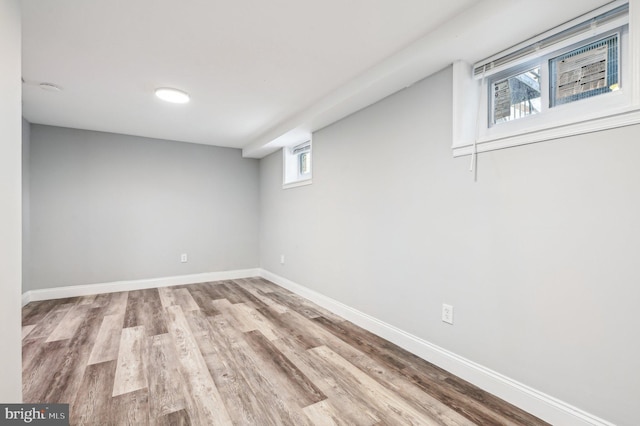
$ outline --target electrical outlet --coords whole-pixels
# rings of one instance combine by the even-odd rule
[[[449,324],[453,324],[453,306],[447,304],[443,304],[442,307],[442,321],[447,323]]]
[[[283,253],[280,257],[280,262],[283,266],[285,263],[285,256]]]
[[[180,257],[181,263],[186,263],[188,261],[188,257],[186,253],[182,253],[184,254],[181,254],[181,259]]]

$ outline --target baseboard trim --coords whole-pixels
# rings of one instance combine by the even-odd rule
[[[22,307],[30,302],[36,301],[74,297],[91,295],[96,294],[164,287],[176,285],[182,285],[224,280],[233,279],[254,277],[259,275],[259,269],[246,269],[242,270],[221,271],[187,275],[135,280],[101,283],[33,290],[28,291],[22,294]]]
[[[584,411],[565,402],[539,391],[501,374],[393,326],[331,298],[264,269],[259,269],[259,276],[275,283],[315,303],[373,333],[390,341],[420,357],[503,399],[552,424],[561,424],[567,426],[615,426],[614,424]]]

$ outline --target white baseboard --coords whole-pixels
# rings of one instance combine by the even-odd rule
[[[422,339],[326,296],[266,270],[259,268],[259,275],[315,303],[371,332],[392,342],[414,354],[497,396],[554,425],[575,426],[614,426],[614,424],[597,417],[558,399],[539,391]]]
[[[245,269],[178,276],[53,288],[27,291],[22,296],[23,306],[30,302],[44,300],[163,287],[259,276],[271,281],[319,305],[365,329],[396,344],[414,354],[501,398],[552,424],[571,426],[616,426],[611,423],[560,400],[521,383],[393,326],[331,298],[264,269]]]
[[[128,291],[198,283],[233,279],[254,277],[259,275],[259,269],[246,269],[240,270],[224,271],[167,277],[93,284],[33,290],[23,293],[22,298],[22,305],[25,306],[28,302],[36,301],[74,297],[105,293],[110,293],[124,291]]]

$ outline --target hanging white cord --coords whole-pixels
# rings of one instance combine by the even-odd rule
[[[477,142],[479,137],[480,131],[481,109],[482,95],[480,92],[478,99],[477,112],[476,125],[476,129],[473,146],[473,151],[472,153],[469,171],[474,173],[474,182],[477,182],[477,175],[478,177],[477,168]],[[486,63],[483,67],[483,72],[480,86],[482,91],[484,88],[486,68]]]

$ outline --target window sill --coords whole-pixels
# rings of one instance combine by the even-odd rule
[[[454,157],[518,146],[633,125],[640,123],[640,8],[636,7],[640,0],[620,0],[593,11],[595,17],[629,2],[628,17],[616,18],[608,23],[604,21],[597,36],[620,30],[621,38],[618,56],[620,61],[619,70],[622,76],[622,82],[619,90],[575,102],[571,102],[551,108],[545,108],[538,114],[493,126],[488,126],[489,92],[484,73],[481,81],[477,77],[476,67],[462,61],[456,61],[453,65],[453,108],[452,149]],[[549,51],[532,51],[530,56],[546,64],[558,49],[577,47],[590,40],[591,35],[585,33],[585,39],[579,34],[575,36],[581,40],[568,39],[565,45],[550,44]],[[548,70],[545,66],[545,72],[541,72],[544,81],[543,96],[549,88]],[[548,38],[548,34],[563,30],[559,27],[539,36]],[[565,27],[579,21],[585,21],[583,16],[567,23]],[[533,39],[522,43],[526,47],[535,45]],[[543,106],[549,104],[548,97],[541,96]],[[510,62],[505,69],[519,65]],[[529,60],[528,56],[521,59],[522,64]],[[497,76],[498,71],[494,70],[493,74]]]
[[[636,107],[623,109],[615,113],[578,122],[530,131],[526,131],[521,133],[503,137],[488,138],[479,140],[476,148],[478,153],[507,148],[522,145],[552,140],[577,135],[632,125],[640,123],[640,108]],[[458,157],[472,154],[474,150],[473,144],[469,143],[453,147],[453,156]]]
[[[303,180],[297,181],[296,181],[283,184],[282,188],[284,189],[288,189],[297,187],[304,186],[312,184],[312,180],[311,178]]]

